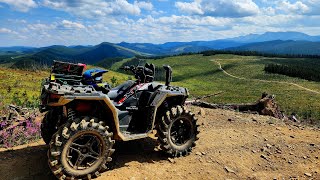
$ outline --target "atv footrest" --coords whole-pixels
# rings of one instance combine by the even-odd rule
[[[126,139],[131,140],[144,138],[148,137],[148,134],[146,133],[137,133],[139,134],[126,131],[123,131],[122,133],[125,137]]]

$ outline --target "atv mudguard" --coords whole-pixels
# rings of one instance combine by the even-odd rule
[[[171,101],[168,99],[171,99],[177,97],[181,97],[179,98],[174,100],[171,105],[173,106],[175,105],[179,105],[183,106],[185,102],[185,101],[189,95],[188,88],[169,86],[161,86],[156,93],[157,93],[152,101],[150,105],[150,107],[154,107],[155,110],[153,116],[152,125],[152,129],[154,129],[155,128],[156,118],[157,113],[160,106],[166,101]]]
[[[52,100],[46,102],[44,106],[53,107],[65,107],[72,103],[76,102],[77,101],[100,101],[104,102],[105,108],[111,111],[112,113],[112,120],[115,127],[115,133],[114,135],[116,139],[124,140],[125,138],[120,132],[117,109],[116,108],[113,104],[112,102],[107,95],[97,91],[91,86],[77,86],[61,85],[57,83],[50,82],[49,84],[44,85],[43,91],[45,91],[46,92],[41,94],[47,94],[47,96],[53,95],[57,97],[56,101],[52,101]],[[103,121],[107,121],[109,120],[105,120]]]

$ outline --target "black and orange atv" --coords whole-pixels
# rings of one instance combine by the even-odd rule
[[[127,141],[155,136],[158,137],[161,149],[173,157],[185,156],[189,154],[194,146],[197,139],[198,129],[197,120],[194,114],[187,110],[183,106],[188,95],[188,89],[181,87],[170,86],[172,70],[169,66],[164,66],[166,73],[166,84],[161,84],[153,81],[155,73],[155,68],[153,64],[146,64],[145,66],[129,67],[122,68],[127,71],[131,71],[135,75],[136,81],[130,80],[114,88],[110,88],[107,93],[100,91],[84,82],[82,73],[85,67],[83,64],[77,64],[55,61],[52,67],[50,77],[45,80],[42,85],[41,102],[41,112],[47,111],[42,123],[41,129],[42,136],[45,142],[49,144],[48,157],[49,165],[53,173],[60,179],[91,179],[92,177],[99,176],[107,167],[108,162],[112,161],[111,155],[115,150],[113,147],[115,141]]]

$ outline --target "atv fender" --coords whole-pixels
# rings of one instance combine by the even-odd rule
[[[171,100],[169,99],[171,98],[180,97],[179,100],[174,102],[175,105],[182,105],[184,104],[186,99],[189,95],[189,93],[187,89],[186,88],[176,87],[163,87],[159,89],[158,93],[152,101],[150,105],[150,106],[154,108],[153,114],[152,127],[151,131],[149,132],[150,134],[155,127],[156,116],[159,108],[163,103],[165,101]]]
[[[111,121],[114,126],[115,129],[113,129],[114,137],[114,139],[118,140],[122,140],[124,141],[126,140],[125,136],[121,133],[120,128],[117,109],[113,104],[109,97],[106,95],[102,93],[98,93],[95,95],[86,95],[88,96],[82,95],[75,95],[77,94],[61,96],[58,102],[50,105],[53,106],[66,106],[72,102],[79,101],[79,100],[86,101],[103,101],[105,105],[105,108],[109,110],[112,114],[112,120],[106,119],[103,120],[106,121]]]

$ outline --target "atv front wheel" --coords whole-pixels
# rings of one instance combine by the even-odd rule
[[[73,122],[68,122],[64,127],[60,127],[58,131],[54,136],[50,143],[50,147],[48,153],[48,157],[49,165],[53,173],[57,178],[64,179],[90,179],[95,176],[99,176],[101,172],[107,169],[106,164],[112,160],[111,156],[114,151],[112,148],[115,141],[111,139],[113,135],[108,132],[108,126],[104,126],[102,121],[99,122],[96,118],[85,117],[83,118],[78,118]]]
[[[161,149],[170,155],[174,157],[185,156],[189,154],[192,150],[192,148],[196,145],[195,141],[199,138],[197,136],[199,132],[198,129],[197,120],[195,117],[195,115],[180,106],[172,108],[165,113],[161,118],[158,123],[157,131],[158,133],[158,141],[159,139]]]

